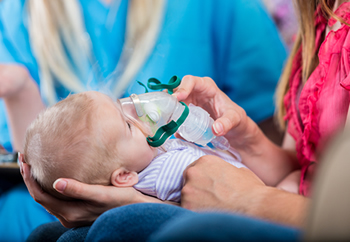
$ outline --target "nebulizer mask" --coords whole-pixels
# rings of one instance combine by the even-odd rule
[[[161,146],[170,136],[177,132],[186,140],[205,147],[209,142],[216,148],[223,150],[228,150],[240,160],[240,156],[230,145],[226,138],[222,136],[216,137],[212,132],[212,126],[214,121],[204,109],[191,104],[188,106],[182,102],[179,102],[176,97],[172,95],[172,90],[180,84],[181,80],[176,75],[170,79],[169,84],[161,84],[157,79],[153,78],[148,80],[148,87],[153,90],[168,89],[169,93],[163,92],[148,92],[146,87],[146,93],[138,95],[133,94],[127,98],[119,99],[123,111],[127,118],[133,122],[137,123],[139,127],[142,127],[143,131],[148,134],[147,141],[150,146],[157,147]]]

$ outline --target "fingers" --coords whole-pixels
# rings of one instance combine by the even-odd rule
[[[89,201],[93,201],[95,197],[96,198],[106,197],[105,190],[104,191],[105,186],[97,185],[93,185],[82,183],[73,179],[61,178],[55,181],[53,186],[57,191],[66,196],[77,199],[82,200]]]
[[[20,162],[21,171],[23,179],[31,196],[33,197],[35,201],[39,203],[48,209],[52,208],[59,207],[63,201],[59,200],[43,191],[39,185],[33,178],[30,173],[30,167],[27,163]]]
[[[222,136],[226,134],[229,131],[234,128],[235,124],[236,123],[231,121],[235,119],[234,115],[231,119],[229,119],[226,114],[224,117],[219,118],[214,122],[213,127],[214,134],[217,136]]]
[[[183,101],[185,100],[191,96],[190,94],[197,94],[201,93],[203,96],[200,98],[207,99],[213,96],[214,92],[212,91],[218,89],[215,83],[211,78],[205,77],[204,78],[187,75],[187,76],[183,77],[182,81],[180,85],[175,91],[173,95],[175,95],[179,101]]]
[[[173,95],[177,97],[178,101],[182,101],[186,99],[192,91],[196,83],[197,77],[186,75],[188,76],[183,77],[181,83],[177,89],[175,89],[175,91]]]
[[[54,189],[66,196],[74,198],[79,199],[85,200],[86,196],[86,192],[89,192],[89,189],[85,189],[85,184],[82,183],[72,179],[65,179],[60,178],[55,181],[53,185]]]
[[[222,136],[226,134],[231,130],[235,128],[240,124],[242,117],[235,109],[228,107],[229,108],[225,108],[225,110],[222,114],[222,116],[219,116],[215,121],[213,125],[213,133],[217,136]]]
[[[223,127],[222,123],[218,120],[214,122],[213,127],[214,135],[219,136],[221,136],[225,134],[224,129],[224,125]]]
[[[176,138],[180,139],[185,140],[180,134],[176,132],[174,135]]]
[[[83,202],[75,201],[65,201],[58,199],[43,191],[39,185],[32,177],[30,173],[30,166],[23,162],[23,155],[19,156],[21,173],[24,181],[27,187],[30,194],[34,199],[37,202],[44,206],[48,212],[57,217],[62,224],[64,226],[69,228],[84,225],[91,224],[101,212],[93,213],[86,208],[87,204]],[[62,194],[75,198],[80,198],[84,200],[88,200],[89,193],[84,190],[84,186],[80,186],[78,182],[67,179],[59,179],[55,183],[55,189],[59,191],[60,189],[66,191]],[[98,198],[98,195],[94,194],[94,197]]]
[[[196,179],[203,174],[203,169],[204,169],[214,161],[216,161],[221,158],[219,158],[215,156],[210,155],[206,155],[199,158],[199,159],[193,162],[187,166],[183,173],[184,182],[190,178],[194,178]],[[198,174],[195,172],[200,171]]]
[[[30,194],[36,202],[40,203],[43,206],[52,214],[57,217],[61,220],[63,218],[55,211],[53,211],[53,209],[57,210],[58,209],[64,210],[65,206],[62,206],[63,201],[59,200],[52,196],[44,192],[38,184],[32,177],[30,174],[30,168],[28,164],[21,162],[20,163],[21,171],[23,179],[27,187]]]
[[[44,193],[41,188],[38,184],[32,177],[30,173],[30,168],[28,164],[21,162],[20,161],[21,172],[23,179],[27,187],[30,194],[35,200],[39,202],[40,201],[45,199],[41,199],[45,196]]]

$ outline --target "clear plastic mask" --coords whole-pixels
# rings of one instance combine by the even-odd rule
[[[184,119],[176,130],[186,140],[200,145],[205,146],[210,142],[215,147],[223,150],[227,150],[237,157],[238,160],[241,160],[240,155],[230,145],[226,138],[222,136],[216,137],[212,132],[212,126],[214,121],[204,109],[190,104],[189,107],[189,112],[183,117],[185,106],[179,102],[174,96],[164,92],[152,92],[139,95],[133,94],[129,98],[124,98],[119,100],[123,111],[126,118],[137,126],[147,136],[155,136],[158,130],[162,130],[162,126],[168,125],[172,121],[178,121]],[[165,142],[165,138],[164,140],[155,145],[148,143],[152,146],[157,147]],[[157,137],[156,142],[159,141]]]
[[[175,97],[164,92],[153,92],[139,95],[133,94],[130,97],[121,99],[119,100],[123,111],[126,117],[132,122],[136,125],[145,133],[150,136],[153,136],[159,128],[168,123],[172,120],[176,120],[179,116],[177,113],[181,114],[183,110],[183,106],[179,104]]]

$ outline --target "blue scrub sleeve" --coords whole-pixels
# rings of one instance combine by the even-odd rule
[[[219,1],[227,4],[227,9],[234,8],[229,11],[222,7],[222,12],[228,14],[233,12],[232,18],[231,22],[226,21],[227,24],[233,24],[225,28],[221,27],[220,29],[230,29],[230,33],[226,33],[226,37],[220,48],[227,48],[220,53],[229,53],[227,57],[218,58],[228,62],[228,64],[222,74],[225,78],[222,87],[223,91],[242,107],[246,110],[247,114],[254,120],[259,122],[273,115],[274,109],[274,102],[273,98],[275,90],[287,53],[284,45],[273,22],[259,1]],[[226,18],[230,17],[218,14],[217,17]],[[225,21],[218,21],[223,23]]]
[[[34,80],[38,83],[38,77],[37,64],[32,53],[29,42],[29,36],[26,27],[27,23],[23,20],[26,19],[25,0],[4,0],[0,2],[0,64],[17,64],[25,66]],[[0,99],[0,144],[7,150],[12,152],[11,139],[7,119],[5,106],[4,105],[3,100]]]

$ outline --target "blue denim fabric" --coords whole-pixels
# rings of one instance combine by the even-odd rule
[[[233,214],[207,213],[201,214],[187,214],[165,224],[161,229],[156,232],[149,238],[149,242],[174,241],[203,241],[201,242],[210,241],[300,241],[301,239],[302,232],[297,229],[276,224],[265,221]]]
[[[110,240],[115,241],[146,241],[152,233],[156,231],[160,228],[167,222],[189,214],[193,214],[195,213],[177,206],[162,204],[152,204],[144,203],[142,204],[134,204],[113,209],[106,212],[97,219],[90,229],[86,238],[86,241],[106,241]]]
[[[64,242],[75,241],[106,241],[110,240],[115,241],[146,241],[149,236],[160,228],[167,222],[171,220],[176,219],[180,216],[194,214],[194,212],[176,206],[161,204],[156,204],[140,203],[112,209],[104,213],[95,221],[91,227],[83,227],[71,229],[64,228],[59,222],[48,223],[40,226],[31,233],[27,240],[29,242],[38,242],[43,241],[47,242],[52,241]]]
[[[41,226],[32,233],[28,241],[56,241],[59,233],[65,233],[59,238],[58,242],[81,241],[148,241],[152,242],[167,241],[299,241],[302,234],[300,230],[265,221],[234,214],[214,213],[197,213],[175,206],[163,204],[147,204],[143,203],[130,205],[117,208],[107,211],[98,218],[91,227],[85,227],[68,230],[58,223],[52,223]]]

